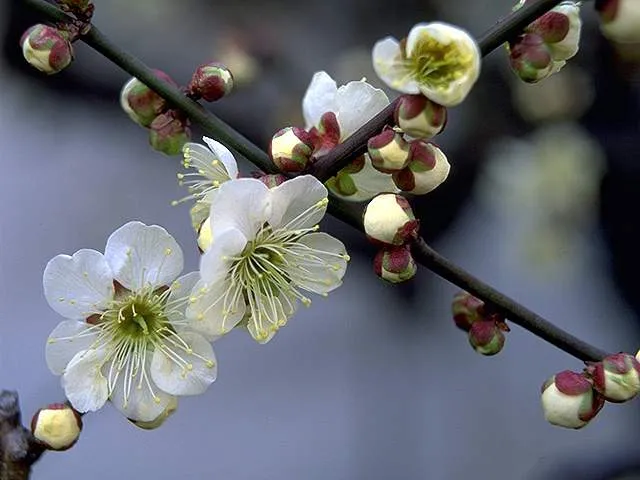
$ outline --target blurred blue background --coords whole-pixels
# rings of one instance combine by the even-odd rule
[[[87,417],[80,442],[67,453],[47,453],[34,468],[35,479],[112,478],[197,479],[493,480],[565,478],[588,479],[640,478],[633,465],[640,453],[637,402],[622,406],[609,405],[582,431],[567,431],[546,424],[539,403],[539,387],[548,376],[565,369],[581,370],[581,363],[514,326],[501,355],[486,359],[473,352],[450,318],[450,299],[458,289],[424,270],[410,284],[394,287],[381,283],[372,272],[373,249],[354,230],[330,218],[324,227],[345,242],[353,259],[341,289],[302,311],[265,347],[236,332],[214,345],[220,363],[219,378],[205,395],[182,400],[178,412],[156,431],[140,431],[110,407]],[[423,231],[440,251],[476,275],[580,337],[610,351],[638,350],[637,215],[640,139],[637,49],[616,50],[602,39],[586,1],[584,40],[576,62],[548,86],[525,88],[513,81],[502,50],[489,57],[477,88],[464,105],[451,111],[447,130],[438,140],[454,168],[446,184],[417,204]],[[158,155],[147,146],[146,133],[118,109],[118,91],[128,76],[84,45],[77,44],[74,65],[56,77],[45,78],[23,63],[17,41],[23,30],[39,20],[14,0],[0,2],[3,52],[0,70],[0,386],[20,392],[25,421],[42,405],[63,399],[58,377],[51,375],[44,362],[44,341],[59,319],[42,296],[41,274],[48,259],[86,247],[102,250],[109,234],[130,219],[163,225],[184,247],[187,269],[197,269],[198,256],[186,206],[171,207],[169,203],[185,194],[176,184],[179,160]],[[96,1],[95,24],[116,43],[185,84],[197,65],[210,58],[227,62],[240,81],[233,95],[210,108],[263,147],[275,130],[301,122],[300,101],[314,71],[324,69],[342,82],[366,77],[376,84],[368,56],[374,41],[386,35],[404,36],[415,22],[436,19],[457,23],[477,36],[512,7],[510,0],[377,2],[353,0],[302,3],[285,0],[274,2],[136,1]]]

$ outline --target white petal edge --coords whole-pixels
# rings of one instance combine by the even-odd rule
[[[157,225],[148,226],[138,221],[133,221],[124,225],[111,234],[107,241],[105,252],[105,257],[113,272],[116,280],[129,290],[138,290],[144,287],[150,286],[154,287],[167,286],[179,275],[183,268],[183,254],[180,247],[172,236],[163,228]]]
[[[199,272],[190,272],[180,277],[173,282],[170,287],[170,292],[167,301],[168,308],[166,314],[169,321],[176,330],[183,329],[187,322],[185,317],[185,313],[190,295],[193,288],[201,278]]]
[[[315,73],[303,97],[302,104],[303,115],[307,129],[319,125],[321,117],[325,112],[336,112],[335,98],[338,89],[336,82],[324,71],[320,71]]]
[[[390,37],[385,37],[374,45],[372,52],[372,60],[374,69],[378,77],[389,87],[402,93],[415,94],[419,93],[420,91],[416,82],[412,80],[403,67],[401,59],[402,54],[400,44],[397,39]]]
[[[234,228],[230,228],[222,232],[220,232],[206,252],[200,257],[200,275],[202,279],[209,283],[216,283],[224,280],[229,275],[231,265],[233,262],[232,258],[241,253],[249,241],[240,230]]]
[[[57,375],[61,375],[69,363],[78,352],[89,349],[95,341],[99,332],[96,328],[82,321],[72,320],[67,320],[58,324],[49,336],[45,350],[45,356],[47,365],[51,372]]]
[[[58,255],[48,262],[43,275],[43,284],[45,297],[51,308],[64,317],[77,320],[84,319],[97,312],[102,310],[114,296],[113,274],[106,260],[102,254],[94,250],[81,249],[72,256],[66,255]]]
[[[154,352],[150,368],[151,376],[156,385],[165,392],[174,395],[195,395],[204,393],[207,389],[217,378],[217,362],[212,346],[205,338],[198,334],[184,332],[179,337],[187,344],[189,351],[180,344],[175,344],[171,342],[166,342],[166,347],[172,350],[185,361],[188,365],[179,365],[159,349]]]
[[[389,104],[389,100],[386,94],[381,90],[374,87],[365,81],[352,81],[339,88],[336,97],[336,114],[340,129],[342,140],[346,139],[382,110]]]
[[[72,359],[67,366],[61,380],[67,398],[75,409],[82,413],[99,410],[104,405],[108,398],[109,392],[106,378],[102,374],[101,369],[105,356],[105,351],[101,349],[90,349],[78,352]]]
[[[268,223],[275,228],[285,228],[289,230],[312,227],[320,222],[326,212],[327,206],[325,201],[328,195],[327,189],[321,182],[311,175],[302,175],[284,182],[270,191],[272,209]]]
[[[231,151],[221,143],[208,137],[203,137],[203,140],[211,150],[216,158],[221,161],[231,179],[236,179],[238,176],[238,168],[236,160]]]

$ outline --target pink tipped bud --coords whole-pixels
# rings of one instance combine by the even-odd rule
[[[447,158],[440,148],[434,144],[421,140],[415,140],[410,143],[410,160],[408,166],[402,170],[394,173],[392,177],[394,182],[399,189],[409,193],[420,195],[429,193],[443,183],[448,177],[450,170],[450,165]]]
[[[51,404],[37,411],[32,418],[31,425],[31,429],[34,436],[44,447],[50,450],[62,451],[71,448],[78,440],[82,427],[82,422],[80,414],[69,405],[60,403],[58,404]]]
[[[234,83],[232,74],[224,65],[217,63],[209,63],[200,66],[196,69],[188,86],[189,93],[206,101],[211,102],[218,100],[227,95],[232,91]]]
[[[408,244],[396,247],[386,247],[380,250],[376,255],[374,259],[374,272],[382,279],[391,283],[400,283],[409,280],[415,276],[417,269],[416,263],[412,256]]]
[[[394,194],[380,194],[370,201],[365,209],[363,222],[366,234],[370,240],[375,244],[382,245],[402,245],[414,239],[417,235],[419,223],[416,219],[408,202],[404,197]]]
[[[74,58],[72,46],[66,34],[53,27],[42,24],[37,24],[28,29],[23,35],[21,39],[22,52],[25,59],[28,63],[37,69],[47,74],[54,74],[59,72],[68,66]]]
[[[401,134],[397,133],[391,129],[387,129],[378,135],[369,139],[367,146],[369,155],[373,166],[379,171],[385,173],[392,173],[401,170],[406,167],[409,161],[409,145],[403,138]]]
[[[150,125],[149,138],[150,145],[156,150],[170,156],[181,154],[184,144],[190,141],[191,135],[188,120],[172,111],[169,111],[156,117]]]
[[[569,371],[564,371],[554,375],[543,384],[541,400],[545,418],[551,424],[567,428],[579,429],[587,425],[590,420],[594,418],[604,405],[604,398],[594,390],[590,381],[581,374]]]
[[[565,61],[575,56],[579,49],[582,23],[580,16],[580,8],[577,3],[570,1],[564,1],[537,21],[539,30],[537,33],[541,34],[548,46],[552,55],[553,60],[557,62]],[[548,15],[548,21],[544,20]]]
[[[591,365],[588,369],[589,373],[593,379],[595,389],[607,400],[611,402],[620,403],[625,402],[635,397],[640,391],[640,364],[633,355],[622,353],[607,356],[602,362]]]
[[[407,134],[413,137],[425,139],[433,137],[442,131],[445,127],[447,116],[447,112],[446,108],[430,100],[422,95],[403,95],[398,102],[394,114],[395,124]]]
[[[144,127],[149,127],[155,119],[166,107],[166,102],[162,97],[136,78],[131,78],[123,87],[120,94],[120,101],[121,107],[133,121]],[[176,83],[165,73],[159,70],[154,70],[155,75],[165,82],[176,87]]]
[[[313,149],[313,142],[311,136],[304,130],[298,127],[286,127],[275,134],[271,140],[270,149],[270,154],[274,162],[282,172],[301,172],[308,166]]]
[[[510,45],[509,56],[510,64],[513,71],[524,81],[528,83],[535,83],[547,77],[553,73],[554,64],[550,49],[545,43],[541,36],[533,33],[529,33],[522,36],[514,43]]]
[[[469,330],[469,342],[476,352],[486,356],[491,356],[500,352],[504,346],[505,340],[505,335],[499,325],[494,319],[489,320],[482,320],[472,323]]]
[[[465,291],[460,291],[454,296],[452,304],[452,312],[454,321],[457,327],[465,331],[469,331],[472,325],[476,322],[482,320],[487,320],[487,316],[485,310],[485,303],[476,297]]]

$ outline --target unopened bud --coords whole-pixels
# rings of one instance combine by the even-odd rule
[[[51,404],[44,408],[38,410],[32,418],[31,425],[31,429],[34,436],[44,447],[50,450],[62,451],[71,448],[78,440],[82,427],[82,422],[80,414],[69,405],[60,403],[58,404]]]
[[[380,194],[370,201],[365,209],[363,222],[366,234],[371,241],[376,244],[387,245],[402,245],[410,241],[416,237],[419,225],[419,221],[415,217],[409,203],[404,197],[394,194]]]
[[[552,57],[554,61],[565,61],[575,56],[579,49],[579,45],[582,24],[580,16],[580,7],[575,3],[571,1],[566,1],[561,3],[551,11],[541,17],[532,25],[534,29],[533,32],[541,35],[550,50]]]
[[[588,367],[588,371],[593,379],[595,389],[608,401],[618,403],[625,402],[636,396],[640,391],[640,364],[633,355],[622,353],[618,353],[607,357],[601,361]]]
[[[28,63],[37,69],[47,74],[54,74],[59,72],[68,66],[74,58],[72,46],[68,39],[67,34],[53,27],[42,24],[37,24],[28,29],[23,35],[21,39],[22,52],[25,59]]]
[[[313,143],[310,135],[304,130],[298,127],[286,127],[275,134],[271,140],[270,149],[270,154],[274,162],[282,172],[301,172],[307,167],[313,150]]]
[[[121,107],[133,121],[145,127],[149,127],[154,120],[166,107],[166,103],[164,99],[146,85],[136,78],[131,78],[123,87],[120,94],[120,101]],[[176,86],[175,82],[165,73],[159,70],[154,70],[155,75],[165,82],[173,86]]]
[[[492,319],[490,320],[482,320],[472,323],[468,333],[469,335],[469,342],[476,352],[486,356],[491,356],[497,354],[502,350],[505,342],[505,336],[502,329],[496,321]]]
[[[196,69],[188,86],[188,91],[197,97],[202,97],[205,101],[212,102],[218,100],[227,95],[232,91],[234,83],[232,74],[225,66],[219,63],[209,63],[200,66]]]
[[[465,291],[459,291],[454,297],[452,303],[452,312],[454,321],[457,327],[467,332],[475,322],[488,319],[485,313],[485,302]]]
[[[155,429],[159,427],[176,411],[178,406],[178,402],[177,397],[171,397],[171,399],[167,405],[164,410],[159,416],[154,419],[150,421],[142,421],[129,419],[132,423],[138,427],[146,430],[150,430]]]
[[[420,195],[428,193],[435,189],[447,179],[450,171],[450,165],[447,158],[440,148],[438,148],[435,144],[420,140],[411,141],[410,148],[410,161],[407,167],[400,171],[394,173],[392,177],[395,184],[400,190],[413,194]]]
[[[618,43],[640,43],[640,3],[636,0],[598,0],[596,5],[601,21],[601,30],[604,35],[611,40]]]
[[[374,272],[382,279],[391,283],[400,283],[409,280],[415,276],[417,269],[416,263],[411,254],[409,245],[386,247],[380,250],[376,255],[374,259]]]
[[[579,429],[587,425],[590,420],[594,418],[604,405],[604,399],[592,388],[592,384],[584,375],[570,371],[564,371],[554,375],[543,384],[541,400],[545,418],[551,424],[567,428]]]
[[[403,95],[398,102],[394,114],[395,124],[407,134],[413,137],[425,139],[433,137],[442,131],[446,123],[447,116],[447,112],[446,108],[430,100],[426,97],[422,95]]]
[[[541,36],[533,33],[529,33],[519,37],[515,43],[510,44],[509,53],[510,64],[513,71],[524,81],[528,83],[535,83],[547,77],[553,73],[554,69],[554,62],[549,48],[545,43]]]
[[[369,155],[373,166],[377,170],[384,173],[392,173],[400,170],[406,167],[409,161],[409,145],[400,134],[391,129],[387,129],[378,135],[369,139],[367,146]]]
[[[182,149],[185,143],[189,141],[191,136],[188,124],[188,120],[175,115],[173,112],[166,112],[156,117],[150,125],[149,140],[150,144],[154,149],[167,155],[177,155],[182,153]]]

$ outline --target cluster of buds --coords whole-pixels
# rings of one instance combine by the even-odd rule
[[[621,403],[631,400],[640,393],[640,364],[635,356],[625,353],[619,353],[605,357],[602,361],[588,364],[583,373],[565,371],[555,375],[545,382],[542,388],[542,405],[545,417],[551,424],[567,428],[578,429],[584,427],[602,408],[606,401],[613,403]]]
[[[399,283],[411,279],[415,274],[417,269],[415,261],[411,255],[410,244],[418,235],[419,222],[415,217],[409,203],[404,197],[394,194],[380,194],[370,201],[365,209],[363,222],[367,238],[380,249],[374,260],[374,270],[379,277],[391,283]]]
[[[452,304],[452,312],[454,321],[457,327],[468,333],[469,342],[475,351],[486,356],[491,356],[500,352],[504,346],[505,340],[504,332],[508,332],[509,328],[507,325],[503,316],[497,313],[491,311],[483,301],[465,291],[460,291],[454,297]]]
[[[570,1],[565,1],[526,27],[521,35],[508,44],[509,57],[512,70],[524,81],[528,83],[535,83],[557,72],[565,65],[567,60],[573,57],[578,52],[581,29],[580,8],[578,3]],[[529,0],[521,0],[516,9],[520,7]]]
[[[64,403],[51,404],[37,411],[32,418],[31,425],[31,430],[36,440],[45,448],[49,450],[62,451],[69,449],[76,443],[80,435],[82,428],[82,420],[80,414],[68,404]]]
[[[600,25],[602,33],[609,39],[617,43],[640,43],[640,3],[636,0],[597,0],[595,6],[600,18]]]
[[[25,31],[21,38],[20,42],[25,60],[32,66],[40,71],[50,75],[60,72],[64,69],[72,62],[74,55],[69,33],[54,27],[42,24],[37,24]]]

